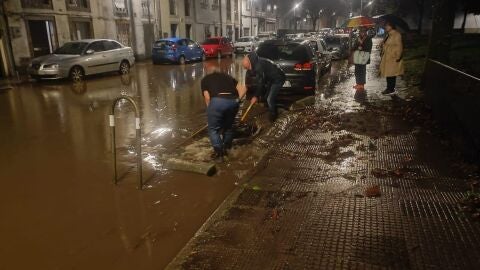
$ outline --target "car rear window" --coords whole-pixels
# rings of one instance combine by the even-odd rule
[[[236,40],[239,42],[248,42],[252,41],[252,38],[240,38]]]
[[[171,46],[175,43],[174,42],[167,40],[158,40],[160,41],[156,41],[154,45],[155,47],[159,47],[164,48],[170,46]]]
[[[310,60],[311,56],[308,52],[308,48],[301,44],[292,43],[290,44],[264,44],[259,47],[256,53],[261,57],[267,58],[273,61],[282,60],[306,61]]]
[[[219,44],[220,40],[218,39],[207,39],[201,44],[206,45],[208,45]]]

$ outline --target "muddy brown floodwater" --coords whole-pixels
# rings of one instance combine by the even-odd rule
[[[80,84],[73,85],[67,82],[48,82],[23,84],[0,94],[0,269],[162,269],[184,245],[215,209],[234,188],[238,179],[228,172],[212,177],[169,171],[163,168],[159,156],[205,123],[204,105],[199,88],[200,78],[204,75],[205,65],[218,65],[239,79],[243,76],[238,59],[222,59],[190,64],[184,66],[168,65],[154,66],[145,62],[137,64],[129,76],[123,77],[113,74],[92,77]],[[112,184],[110,133],[107,120],[112,100],[121,95],[129,95],[138,101],[142,115],[144,177],[147,181],[144,192],[136,190],[136,172],[134,166],[134,116],[128,104],[121,102],[117,108],[117,130],[121,180],[117,187]]]

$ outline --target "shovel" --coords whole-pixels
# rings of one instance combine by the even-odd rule
[[[247,109],[246,111],[241,118],[240,122],[243,123],[245,120],[247,116],[254,104],[255,103],[251,103]]]

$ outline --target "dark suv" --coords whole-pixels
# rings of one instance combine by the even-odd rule
[[[259,57],[267,58],[275,62],[286,74],[286,80],[280,93],[286,93],[308,95],[314,95],[319,77],[321,73],[321,62],[312,47],[309,41],[268,40],[260,44],[256,51]],[[254,72],[247,72],[246,77],[246,83],[249,92],[254,91],[256,81]]]

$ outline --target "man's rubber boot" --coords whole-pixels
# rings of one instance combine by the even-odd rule
[[[214,152],[211,157],[215,161],[213,162],[219,163],[223,163],[224,161],[224,153],[223,149],[219,149],[215,148],[214,151]]]

